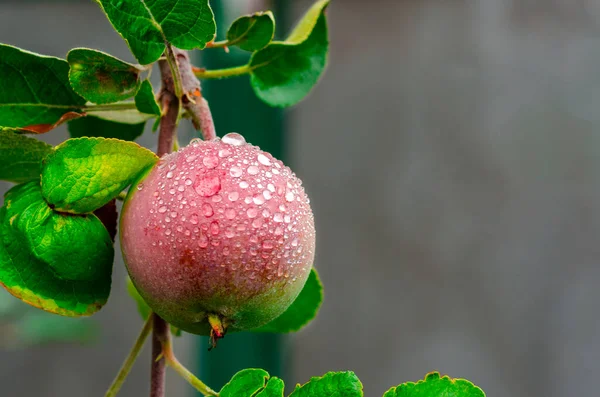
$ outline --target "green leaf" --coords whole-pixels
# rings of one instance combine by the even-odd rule
[[[234,45],[244,50],[253,52],[261,49],[268,45],[273,39],[275,31],[275,21],[271,11],[255,13],[251,15],[241,17],[235,20],[230,27],[227,33],[227,41],[230,46]]]
[[[41,160],[52,151],[52,146],[38,140],[20,135],[10,131],[0,129],[0,179],[18,183],[40,178],[41,170]]]
[[[312,89],[319,80],[326,67],[329,47],[327,22],[325,12],[330,0],[321,0],[316,3],[305,15],[285,42],[273,42],[263,49],[253,54],[249,64],[251,71],[251,84],[257,96],[269,105],[283,107],[295,104],[302,100]]]
[[[156,116],[150,114],[142,113],[136,109],[129,109],[125,110],[98,110],[88,111],[88,115],[92,115],[95,117],[105,120],[125,124],[139,124],[144,123],[149,120],[156,117]]]
[[[165,40],[184,50],[201,49],[205,47],[207,43],[213,40],[216,32],[214,16],[209,4],[209,0],[96,0],[103,9],[114,28],[126,41],[137,60],[143,65],[155,62],[163,53],[165,49]]]
[[[123,61],[103,52],[84,48],[78,48],[70,51],[66,57],[70,67],[69,74],[69,80],[73,90],[89,101],[98,104],[103,104],[117,102],[135,96],[141,84],[139,77],[143,69]]]
[[[114,256],[114,249],[110,235],[100,220],[93,214],[78,216],[63,214],[53,211],[43,199],[40,193],[38,200],[30,205],[19,214],[18,222],[12,223],[22,235],[26,237],[31,253],[38,259],[48,264],[58,278],[76,281],[92,281],[101,279],[103,275],[111,272]]]
[[[346,372],[330,372],[321,377],[314,377],[307,383],[302,386],[298,385],[289,397],[363,397],[363,387],[361,382],[353,372],[348,371]]]
[[[98,279],[91,281],[74,281],[57,277],[53,269],[33,254],[27,238],[18,227],[24,212],[30,206],[42,201],[39,184],[35,181],[13,187],[5,196],[5,206],[0,209],[0,283],[14,296],[31,305],[47,311],[65,316],[80,316],[91,315],[100,309],[106,302],[110,293],[111,277],[111,269],[106,269],[105,273],[100,275]]]
[[[62,121],[76,116],[78,111],[85,105],[85,100],[75,93],[69,84],[68,75],[68,63],[62,59],[44,56],[16,48],[8,45],[0,44],[0,126],[9,127],[35,132],[45,132],[54,127]]]
[[[265,371],[261,369],[244,369],[235,374],[229,382],[223,387],[219,393],[219,397],[251,397],[264,388],[269,378],[269,374]]]
[[[391,389],[386,392],[383,397],[485,397],[485,393],[481,389],[465,379],[453,379],[447,376],[441,377],[438,372],[434,372],[427,375],[424,380],[421,380],[416,383],[410,382],[405,383]]]
[[[147,304],[143,299],[135,287],[133,283],[129,277],[127,277],[127,291],[132,298],[133,298],[136,303],[138,311],[142,318],[142,319],[146,320],[152,312],[151,308]]]
[[[86,117],[73,120],[68,123],[68,128],[71,138],[88,137],[96,137],[113,138],[130,141],[134,140],[143,134],[145,125],[145,122],[137,124],[129,124],[114,122],[91,116]]]
[[[284,389],[284,381],[276,377],[271,377],[268,381],[264,389],[254,396],[257,397],[283,397]]]
[[[300,294],[288,309],[284,313],[274,320],[258,329],[252,330],[252,332],[288,333],[298,331],[312,320],[316,315],[322,303],[323,297],[323,287],[320,281],[317,271],[313,268]]]
[[[159,106],[155,98],[152,86],[149,80],[144,80],[141,85],[140,89],[135,97],[135,104],[138,110],[142,113],[151,114],[157,116],[161,116],[161,111]]]
[[[55,147],[54,151],[46,157],[42,163],[42,193],[47,202],[59,211],[79,214],[91,212],[107,203],[114,198],[126,187],[143,171],[157,162],[158,158],[154,153],[134,143],[115,139],[95,138],[77,138],[70,139]]]

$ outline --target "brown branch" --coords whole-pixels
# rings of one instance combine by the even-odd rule
[[[189,114],[196,129],[201,131],[204,140],[211,140],[216,137],[216,133],[212,116],[208,103],[202,95],[201,86],[199,81],[195,75],[189,58],[189,54],[185,51],[173,48],[174,54],[179,67],[183,92],[182,103],[183,107]]]
[[[168,62],[162,59],[159,63],[159,68],[161,73],[162,85],[160,96],[160,101],[163,111],[163,115],[161,119],[158,141],[158,147],[157,152],[158,156],[162,156],[168,153],[172,152],[176,137],[180,106],[180,99],[176,97],[172,72]],[[170,330],[168,324],[159,316],[153,313],[152,352],[151,375],[151,384],[150,397],[165,397],[165,391],[166,365],[163,355],[163,344],[169,340],[170,334]]]
[[[169,339],[169,326],[161,317],[156,314],[152,314],[153,318],[152,349],[151,378],[151,384],[150,397],[165,397],[165,391],[166,367],[166,362],[163,356],[163,343]]]

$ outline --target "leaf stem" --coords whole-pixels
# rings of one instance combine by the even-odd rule
[[[152,329],[152,316],[149,316],[144,325],[135,343],[108,391],[106,392],[105,397],[113,397],[117,395],[128,375],[141,351],[144,344]]]
[[[177,98],[181,99],[184,94],[182,83],[182,79],[179,66],[172,45],[167,43],[166,48],[166,59],[168,63],[172,75],[174,92]]]
[[[208,48],[222,48],[230,46],[232,44],[227,40],[221,40],[223,41],[218,41],[209,43],[205,46]]]
[[[172,343],[170,335],[163,344],[163,354],[166,361],[168,365],[174,369],[177,373],[189,383],[204,396],[209,396],[218,397],[218,393],[213,390],[204,383],[194,375],[178,361],[174,354],[172,347]]]
[[[194,71],[195,76],[200,79],[217,79],[231,77],[239,76],[243,75],[248,74],[254,69],[247,64],[245,65],[229,68],[213,70],[208,70],[197,68]]]

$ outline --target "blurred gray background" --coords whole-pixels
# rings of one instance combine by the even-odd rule
[[[353,369],[363,381],[366,396],[379,396],[392,385],[421,378],[431,369],[472,380],[492,396],[524,397],[597,395],[600,325],[596,311],[600,296],[600,133],[600,1],[592,0],[333,0],[329,12],[331,31],[331,59],[327,75],[308,99],[288,112],[288,162],[304,182],[314,208],[318,234],[317,264],[326,288],[326,299],[318,319],[307,329],[293,337],[292,384],[332,370]],[[57,346],[0,353],[0,396],[100,396],[114,377],[141,324],[131,300],[125,295],[122,262],[117,258],[113,296],[97,318],[103,326],[99,344],[92,346]],[[126,60],[134,60],[93,1],[64,2],[2,1],[0,5],[0,41],[46,54],[64,56],[71,47],[84,46],[105,50]],[[123,389],[123,396],[146,395],[148,351]],[[195,338],[186,336],[176,342],[182,361],[194,367]],[[191,396],[191,390],[173,374],[169,379],[170,397]],[[296,16],[308,7],[311,1],[295,0],[292,4]],[[57,142],[67,137],[63,128],[48,138]],[[139,141],[152,147],[153,135],[146,135]]]

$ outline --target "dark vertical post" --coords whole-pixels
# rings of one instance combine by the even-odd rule
[[[215,81],[207,80],[202,82],[203,94],[210,103],[217,132],[220,137],[229,132],[237,132],[243,135],[247,141],[269,152],[277,158],[283,159],[284,151],[284,119],[282,110],[269,107],[260,101],[255,95],[249,83],[248,76]],[[273,375],[285,378],[283,361],[286,355],[286,338],[280,335],[240,333],[242,334],[229,334],[221,341],[216,349],[207,352],[209,344],[207,338],[201,338],[199,348],[200,378],[215,390],[219,390],[237,371],[246,368],[263,368]],[[208,69],[215,69],[241,65],[247,62],[249,54],[233,48],[229,54],[220,49],[209,49],[203,52],[200,64]],[[223,38],[231,21],[225,19],[224,8],[227,4],[227,0],[211,1],[217,22],[219,40]],[[286,26],[283,3],[287,1],[272,2],[279,29]]]

